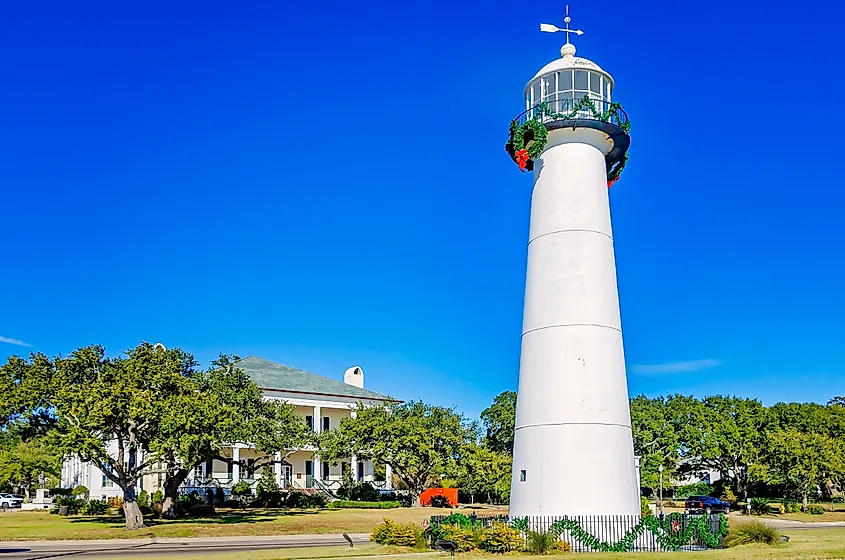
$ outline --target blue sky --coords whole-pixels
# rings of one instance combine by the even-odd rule
[[[564,38],[537,32],[539,22],[560,23],[564,5],[556,2],[229,2],[176,2],[18,3],[0,11],[0,197],[3,269],[0,290],[0,358],[33,350],[55,355],[95,342],[116,353],[145,340],[180,346],[207,363],[220,351],[263,357],[336,378],[353,363],[364,367],[369,388],[393,395],[452,405],[474,417],[500,391],[517,387],[531,178],[520,174],[503,150],[508,122],[522,110],[521,89],[540,67],[555,57]],[[837,100],[842,89],[840,27],[845,8],[833,2],[715,2],[699,5],[610,1],[571,4],[573,24],[587,32],[576,40],[579,55],[593,59],[616,78],[616,93],[633,122],[631,161],[611,196],[630,393],[728,393],[777,400],[825,400],[845,391],[842,207],[845,203],[841,166],[845,114]]]

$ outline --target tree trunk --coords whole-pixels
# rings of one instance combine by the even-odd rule
[[[178,498],[179,488],[187,476],[188,472],[186,469],[178,469],[175,474],[167,473],[164,485],[164,500],[162,508],[162,518],[169,519],[177,519],[176,505]]]
[[[420,498],[420,493],[414,490],[410,490],[411,501],[412,507],[422,507],[421,501]]]
[[[804,492],[806,493],[803,493],[802,502],[802,511],[806,513],[808,510],[808,493]]]
[[[24,495],[24,502],[26,503],[30,503],[30,485],[23,485]]]
[[[144,527],[143,515],[138,504],[134,486],[129,486],[124,489],[123,508],[126,523],[125,528],[128,530],[136,530]]]

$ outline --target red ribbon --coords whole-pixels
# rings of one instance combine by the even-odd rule
[[[527,162],[529,158],[529,155],[526,149],[520,149],[515,155],[519,168],[523,172],[525,171]]]

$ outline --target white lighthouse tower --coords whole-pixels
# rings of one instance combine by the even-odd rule
[[[543,23],[541,31],[566,33],[567,42],[561,49],[561,57],[543,67],[525,87],[526,111],[512,123],[506,148],[523,171],[533,171],[533,185],[510,509],[511,516],[640,515],[638,480],[635,468],[608,192],[627,160],[629,123],[619,104],[612,102],[613,78],[593,61],[575,56],[576,47],[569,43],[569,33],[583,34],[569,28],[568,12],[563,29]]]

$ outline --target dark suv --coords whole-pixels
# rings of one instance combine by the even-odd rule
[[[708,514],[713,513],[729,513],[731,504],[719,499],[707,496],[689,496],[685,503],[685,511],[689,514],[704,513]]]

